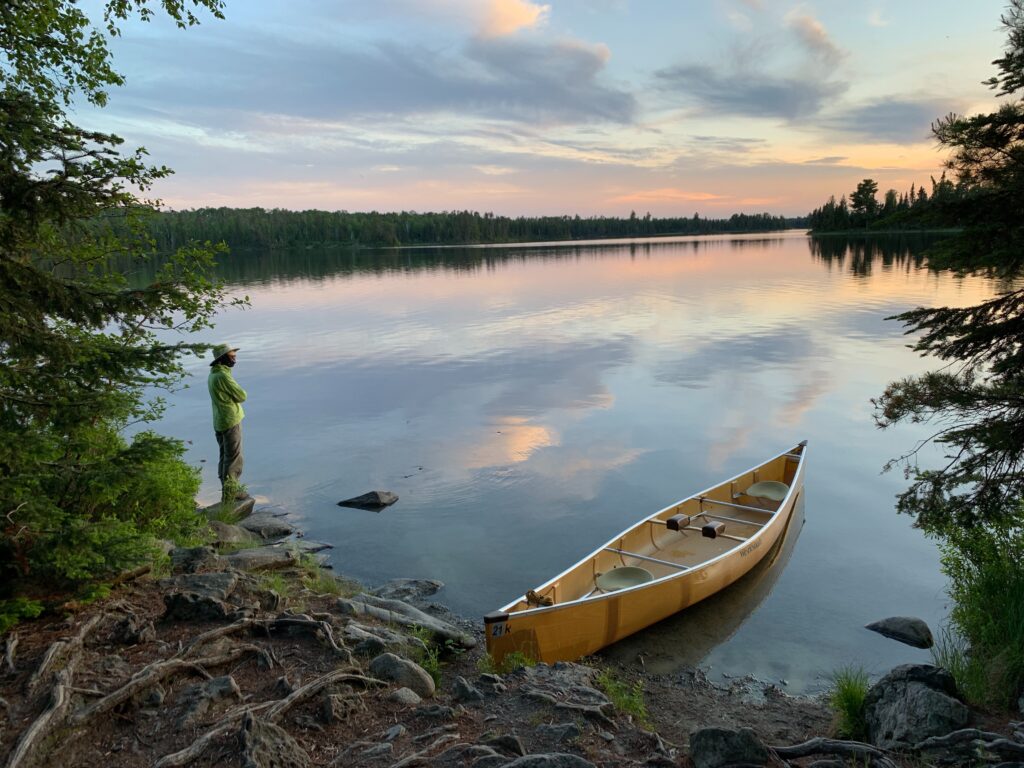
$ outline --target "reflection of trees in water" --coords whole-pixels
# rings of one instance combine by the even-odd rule
[[[920,233],[913,234],[848,236],[842,235],[812,236],[807,240],[812,257],[823,262],[830,268],[848,268],[851,273],[858,276],[869,276],[876,262],[886,271],[898,265],[908,270],[921,268],[925,263],[928,248],[942,239],[944,235]]]
[[[597,261],[608,258],[620,258],[625,249],[631,258],[643,258],[670,251],[694,254],[727,246],[732,250],[741,250],[782,248],[786,238],[767,235],[755,238],[713,237],[696,240],[664,240],[622,241],[573,245],[517,245],[513,247],[466,247],[375,249],[357,248],[313,248],[274,250],[237,249],[218,258],[217,275],[229,284],[238,285],[265,284],[275,281],[292,279],[321,280],[332,277],[360,274],[387,274],[403,272],[439,272],[470,273],[494,269],[506,264],[539,261]],[[163,262],[157,257],[148,262],[112,265],[128,275],[133,285],[146,284],[154,279]]]

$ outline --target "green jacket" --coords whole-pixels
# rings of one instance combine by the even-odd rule
[[[226,430],[241,422],[244,416],[244,412],[240,404],[246,400],[246,392],[235,381],[228,367],[221,365],[213,365],[208,376],[208,387],[212,403],[214,429],[218,432]]]

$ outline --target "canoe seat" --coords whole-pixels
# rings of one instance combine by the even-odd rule
[[[789,486],[784,483],[776,481],[760,481],[752,485],[744,491],[743,495],[759,499],[764,499],[776,502],[781,502],[785,497],[789,490]]]
[[[597,588],[605,592],[610,592],[642,584],[653,580],[654,576],[651,572],[644,568],[636,566],[622,566],[610,570],[597,576],[595,582]]]

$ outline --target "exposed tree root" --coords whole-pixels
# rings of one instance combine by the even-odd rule
[[[47,650],[39,666],[30,678],[27,684],[27,692],[30,697],[34,695],[39,686],[61,662],[65,660],[65,668],[72,672],[87,636],[107,615],[99,612],[83,624],[77,635],[71,638],[63,638],[54,642]],[[70,676],[66,683],[70,685]]]
[[[249,629],[266,626],[266,621],[249,618],[245,618],[237,621],[232,624],[210,630],[195,637],[182,647],[173,658],[186,658],[192,650],[212,640],[231,635]]]
[[[441,736],[424,749],[409,755],[394,764],[389,768],[412,768],[412,766],[422,765],[426,760],[428,755],[439,747],[450,743],[454,741],[457,742],[460,738],[459,733],[452,733]]]
[[[787,747],[777,746],[768,748],[781,759],[806,757],[813,755],[825,755],[846,757],[851,756],[870,760],[872,764],[884,768],[896,768],[894,764],[885,751],[871,745],[859,742],[838,740],[816,737],[800,744]]]
[[[48,735],[52,723],[61,721],[70,701],[71,695],[70,684],[72,673],[70,668],[60,669],[55,674],[55,682],[51,691],[49,705],[44,711],[23,734],[8,760],[5,768],[18,768],[26,757],[32,755],[39,756],[37,749],[43,738]]]
[[[917,744],[915,750],[921,752],[936,750],[950,750],[976,756],[982,750],[998,755],[1001,759],[1013,759],[1020,761],[1024,756],[1024,743],[1008,739],[1002,734],[968,728],[956,731],[941,737],[931,737]],[[1013,734],[1017,739],[1017,730]]]
[[[270,629],[280,629],[290,627],[306,628],[322,636],[336,654],[350,658],[351,655],[347,649],[339,645],[334,636],[332,627],[327,621],[311,619],[297,616],[281,615],[271,622]]]
[[[5,651],[4,656],[6,667],[11,674],[15,674],[16,670],[14,661],[16,649],[19,642],[19,637],[17,632],[11,632],[8,636],[5,642]]]

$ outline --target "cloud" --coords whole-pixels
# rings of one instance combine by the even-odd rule
[[[611,202],[619,202],[682,201],[686,202],[695,201],[705,201],[720,200],[722,196],[706,192],[697,192],[673,188],[660,188],[662,189],[642,190],[611,198]]]
[[[827,156],[823,157],[817,158],[804,161],[804,164],[811,165],[832,165],[839,164],[848,158],[844,156]]]
[[[831,39],[823,24],[811,15],[794,9],[788,13],[785,18],[786,25],[795,32],[798,38],[811,53],[819,59],[821,63],[833,66],[841,60],[845,54]]]
[[[484,37],[496,37],[508,35],[525,28],[535,27],[545,21],[550,12],[550,5],[538,5],[528,0],[490,0],[490,2],[481,4],[485,13],[484,20],[480,32]]]
[[[738,71],[731,74],[722,73],[718,68],[704,65],[682,65],[659,70],[655,74],[663,89],[675,92],[697,103],[707,111],[733,115],[782,118],[792,120],[816,114],[830,101],[844,92],[848,86],[841,82],[832,82],[803,77],[778,77],[750,71]]]
[[[962,105],[948,100],[929,97],[905,97],[891,96],[853,106],[831,114],[819,123],[825,129],[850,136],[862,142],[912,144],[928,141],[932,122],[941,116],[959,110]]]

